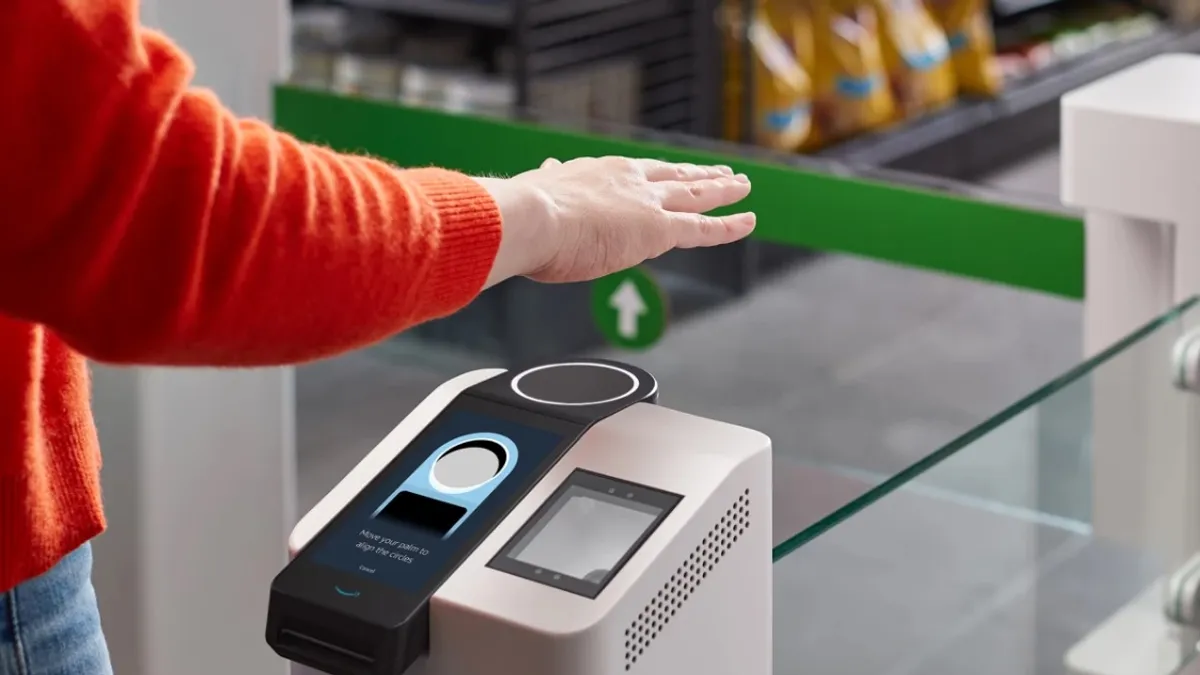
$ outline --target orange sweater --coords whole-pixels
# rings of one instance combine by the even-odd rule
[[[372,343],[415,323],[452,312],[476,296],[490,270],[500,239],[500,214],[487,193],[468,177],[434,168],[402,172],[374,160],[348,157],[299,142],[256,121],[236,119],[208,92],[189,88],[192,65],[166,38],[139,27],[135,0],[6,0],[0,23],[0,592],[37,575],[103,529],[97,439],[90,413],[86,356],[114,363],[239,366],[279,364],[323,357]]]

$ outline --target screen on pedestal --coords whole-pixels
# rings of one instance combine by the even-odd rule
[[[543,471],[565,439],[564,433],[462,409],[442,416],[416,439],[322,532],[304,554],[313,562],[366,577],[402,590],[416,592],[460,554],[459,548],[476,539],[495,518],[508,510]]]
[[[577,470],[568,478],[491,563],[493,567],[589,597],[595,597],[649,536],[680,499],[678,495],[585,471]]]

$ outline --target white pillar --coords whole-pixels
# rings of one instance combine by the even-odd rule
[[[1175,227],[1157,222],[1090,209],[1085,214],[1086,242],[1084,329],[1084,352],[1090,358],[1169,308],[1174,298],[1173,260]]]
[[[195,85],[213,89],[225,105],[241,115],[271,119],[271,88],[290,70],[291,28],[289,0],[141,0],[142,22],[165,32],[191,56],[197,67]]]
[[[1166,54],[1069,93],[1062,101],[1062,186],[1064,203],[1084,209],[1086,232],[1085,351],[1091,357],[1200,289],[1200,56]],[[1200,399],[1170,390],[1170,357],[1176,331],[1162,332],[1097,371],[1093,380],[1093,522],[1095,536],[1158,555],[1169,573],[1200,547],[1200,437],[1197,426]],[[1067,660],[1071,672],[1102,675],[1133,672],[1157,675],[1195,645],[1164,618],[1161,587],[1154,587],[1073,649]]]
[[[269,581],[286,562],[286,538],[295,518],[294,374],[290,368],[246,371],[96,368],[94,372],[94,404],[105,458],[103,481],[110,531],[96,541],[95,580],[115,669],[121,675],[211,675],[229,673],[285,675],[288,666],[265,645],[264,633]],[[212,89],[239,114],[270,119],[271,86],[286,70],[291,37],[288,0],[142,0],[144,23],[164,30],[192,56],[197,65],[196,84]]]
[[[1200,249],[1190,256],[1178,244],[1195,242],[1200,221],[1200,56],[1166,54],[1069,93],[1062,101],[1062,186],[1064,202],[1085,209],[1087,243],[1085,313],[1085,347],[1089,357],[1200,289],[1200,264]],[[1200,474],[1179,471],[1200,457],[1200,438],[1178,438],[1171,442],[1149,438],[1154,407],[1142,399],[1121,402],[1131,394],[1164,391],[1169,350],[1160,369],[1152,367],[1108,385],[1102,373],[1095,384],[1096,408],[1093,447],[1095,468],[1094,523],[1097,534],[1154,550],[1175,559],[1181,545],[1195,550],[1200,544],[1191,514],[1182,513],[1186,504],[1199,504]],[[1170,514],[1157,509],[1152,519],[1143,512],[1152,494],[1167,497],[1180,507]],[[1147,378],[1144,385],[1126,380],[1130,377]]]

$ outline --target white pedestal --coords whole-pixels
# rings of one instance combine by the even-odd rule
[[[1085,209],[1087,242],[1084,349],[1090,357],[1200,290],[1200,145],[1200,56],[1166,54],[1069,93],[1062,101],[1062,190],[1065,203]],[[1094,535],[1157,555],[1168,571],[1200,548],[1200,436],[1196,434],[1200,410],[1194,397],[1171,390],[1169,374],[1172,334],[1164,332],[1096,374],[1093,384]],[[1156,587],[1127,607],[1075,649],[1067,659],[1072,672],[1090,675],[1156,675],[1163,668],[1163,655],[1192,647],[1181,643],[1181,631],[1164,619],[1161,592]]]
[[[105,455],[103,478],[110,530],[95,542],[96,562],[94,577],[115,670],[123,675],[213,675],[217,673],[286,673],[286,664],[269,649],[264,638],[267,591],[272,578],[286,563],[286,539],[294,521],[293,375],[290,370],[229,371],[95,368],[95,407]]]

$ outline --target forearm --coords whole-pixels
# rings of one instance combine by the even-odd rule
[[[0,28],[0,85],[23,104],[0,111],[0,138],[16,147],[0,168],[0,188],[10,209],[0,236],[0,312],[49,326],[91,357],[118,362],[233,365],[281,363],[314,358],[365,345],[420,321],[450,313],[470,300],[486,281],[501,237],[497,205],[479,184],[464,176],[436,170],[401,172],[374,160],[344,156],[298,142],[259,123],[235,119],[209,94],[189,89],[190,64],[163,39],[137,30],[88,33],[113,17],[71,16],[49,53],[32,62],[24,55],[48,51],[30,43],[56,36],[27,37],[15,28]],[[47,0],[16,0],[25,19],[37,25],[53,20],[55,3]]]

